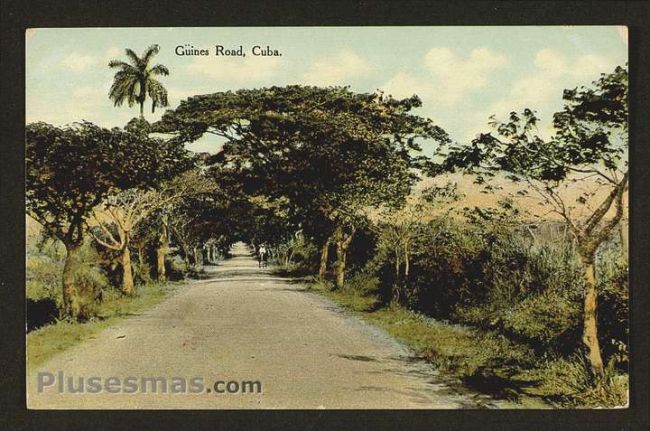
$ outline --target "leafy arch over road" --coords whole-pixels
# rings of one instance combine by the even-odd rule
[[[220,169],[239,179],[248,195],[268,199],[285,213],[290,221],[322,245],[322,262],[326,262],[330,244],[335,244],[337,252],[336,285],[342,287],[344,280],[346,250],[355,231],[365,220],[364,210],[371,207],[400,206],[408,195],[427,159],[421,152],[420,142],[424,140],[450,143],[447,133],[428,119],[415,115],[410,111],[422,105],[418,96],[399,100],[380,93],[355,93],[344,87],[287,86],[217,93],[192,97],[182,102],[177,109],[167,112],[153,128],[160,132],[174,133],[177,142],[192,142],[207,133],[226,139],[223,147],[213,160]]]

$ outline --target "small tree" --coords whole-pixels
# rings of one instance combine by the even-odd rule
[[[79,248],[83,244],[86,220],[94,208],[115,190],[136,187],[155,177],[158,171],[156,160],[148,156],[155,153],[153,144],[140,136],[117,129],[110,130],[85,122],[68,127],[60,128],[44,123],[29,123],[26,128],[26,212],[40,223],[48,234],[60,240],[66,248],[66,257],[63,273],[63,314],[74,318],[79,314],[78,293],[74,281],[75,270],[79,262]]]
[[[562,219],[575,237],[584,269],[584,281],[583,340],[593,372],[600,376],[603,371],[597,328],[597,301],[595,257],[599,246],[607,239],[620,222],[624,214],[623,198],[628,186],[627,141],[627,106],[628,76],[625,68],[617,67],[612,74],[604,74],[589,88],[584,87],[564,91],[564,109],[554,115],[555,135],[549,140],[542,139],[536,132],[537,118],[534,112],[528,109],[519,114],[512,112],[507,122],[491,121],[497,135],[481,134],[469,146],[452,148],[442,153],[444,161],[433,166],[432,174],[459,169],[478,175],[477,182],[491,184],[487,180],[502,172],[510,181],[524,186],[517,193],[521,196],[533,197]]]
[[[392,294],[392,302],[400,304],[405,300],[404,289],[409,281],[411,262],[411,257],[415,252],[413,245],[419,237],[426,232],[426,221],[432,219],[434,210],[446,203],[456,201],[459,197],[456,184],[448,183],[444,186],[434,186],[428,187],[417,194],[410,196],[405,205],[400,208],[386,208],[378,214],[377,223],[371,224],[379,236],[378,247],[382,251],[385,257],[393,260],[394,268],[394,282]]]
[[[198,171],[190,171],[169,181],[156,190],[131,189],[108,197],[104,203],[93,211],[93,221],[97,229],[91,231],[94,239],[101,245],[107,248],[118,252],[123,272],[122,289],[123,294],[132,295],[134,288],[130,247],[132,233],[144,219],[150,216],[153,212],[174,204],[186,196],[210,191],[212,186]],[[111,231],[111,226],[115,227],[115,236]]]

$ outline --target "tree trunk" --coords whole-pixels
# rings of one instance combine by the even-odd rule
[[[168,249],[168,232],[166,222],[163,220],[159,242],[158,247],[156,251],[157,266],[157,279],[160,281],[164,281],[166,278],[165,257]]]
[[[290,265],[292,264],[292,260],[295,253],[295,250],[292,248],[288,256],[287,260],[287,264],[286,266],[288,270],[289,266]]]
[[[78,299],[78,292],[75,285],[74,275],[80,262],[79,254],[80,246],[76,245],[70,245],[66,244],[66,257],[62,277],[63,303],[63,316],[67,317],[76,318],[79,316],[80,310],[77,303]]]
[[[335,235],[336,239],[336,248],[337,254],[336,271],[335,286],[338,290],[344,287],[347,250],[355,233],[355,229],[353,228],[350,234],[346,235],[343,227],[338,227]]]
[[[595,376],[599,376],[603,374],[603,365],[598,338],[597,325],[597,302],[596,279],[596,269],[594,261],[594,255],[583,258],[585,287],[584,310],[583,333],[583,342],[587,350],[587,356]]]
[[[398,284],[400,281],[400,274],[401,262],[399,250],[395,250],[395,284]]]
[[[336,288],[340,289],[344,287],[345,278],[346,256],[346,249],[342,239],[338,239],[336,243],[337,256],[336,269]]]
[[[193,249],[194,261],[194,266],[196,270],[198,270],[201,263],[199,248],[198,247],[194,247]]]
[[[188,272],[191,270],[192,265],[189,247],[188,247],[182,243],[179,243],[180,247],[182,251],[184,263],[185,263],[185,271]]]
[[[134,291],[134,284],[131,259],[131,254],[127,241],[127,243],[123,250],[121,258],[122,267],[123,271],[122,288],[122,292],[126,295],[133,295]]]
[[[144,118],[144,101],[140,103],[140,118]]]
[[[404,244],[404,279],[406,283],[408,280],[410,269],[410,260],[409,256],[410,252],[408,242]]]
[[[629,244],[629,226],[627,220],[620,221],[619,230],[620,238],[621,242],[621,246],[622,252],[624,256],[628,256]]]
[[[144,248],[142,245],[138,245],[137,249],[138,261],[141,268],[143,268],[145,264],[144,253]]]
[[[329,255],[329,251],[331,240],[332,239],[328,237],[322,247],[321,252],[319,272],[319,279],[324,281],[326,274],[327,270],[327,266]]]
[[[622,252],[625,257],[629,256],[628,255],[629,247],[629,225],[628,218],[624,215],[619,223],[619,232],[621,244]],[[623,207],[624,212],[627,207],[627,195],[623,194],[621,200],[621,204]]]

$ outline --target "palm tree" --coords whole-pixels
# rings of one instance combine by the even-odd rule
[[[142,57],[138,57],[134,51],[128,48],[124,51],[129,61],[111,60],[108,67],[120,69],[115,74],[113,83],[109,92],[109,98],[114,101],[114,106],[121,106],[126,100],[130,108],[137,102],[140,106],[140,117],[143,118],[144,104],[147,94],[152,102],[152,114],[157,106],[168,107],[167,91],[159,81],[153,77],[160,75],[165,76],[169,75],[169,69],[161,63],[149,68],[150,59],[158,53],[160,49],[158,45],[152,45],[143,52]]]

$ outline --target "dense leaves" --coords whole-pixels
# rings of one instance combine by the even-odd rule
[[[422,167],[424,157],[416,155],[420,150],[418,140],[429,138],[449,143],[447,135],[429,120],[408,113],[422,102],[416,97],[398,100],[378,94],[357,94],[344,87],[328,88],[289,86],[219,93],[193,97],[183,102],[176,110],[167,112],[156,126],[157,130],[176,134],[176,139],[184,142],[197,139],[204,133],[211,133],[226,139],[223,149],[215,159],[240,178],[246,192],[251,195],[263,195],[283,203],[291,218],[302,223],[305,228],[313,227],[312,232],[321,231],[325,222],[348,222],[357,217],[360,208],[388,204],[400,204],[417,178],[415,169]]]
[[[189,164],[185,150],[176,145],[168,144],[116,129],[110,130],[85,122],[68,127],[60,128],[44,123],[31,123],[26,128],[26,196],[27,212],[42,224],[54,236],[69,244],[79,244],[82,239],[82,225],[91,210],[106,198],[111,191],[153,185],[158,181],[172,175]]]

